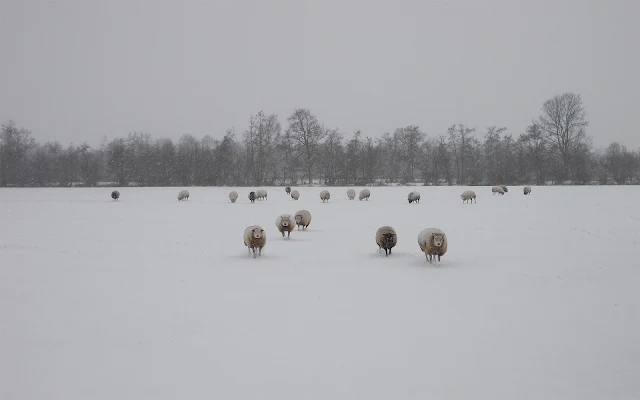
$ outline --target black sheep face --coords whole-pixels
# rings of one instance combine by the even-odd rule
[[[111,194],[112,199],[116,200],[120,197],[120,193],[117,191],[113,191]]]
[[[395,235],[396,234],[390,233],[387,233],[383,234],[384,239],[384,243],[388,245],[392,245],[394,241]]]

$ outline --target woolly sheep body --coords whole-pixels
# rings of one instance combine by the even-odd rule
[[[251,203],[254,203],[256,198],[256,193],[252,191],[251,191],[248,196],[249,199]]]
[[[229,198],[232,203],[235,203],[238,197],[238,193],[235,191],[233,191],[229,193]]]
[[[329,191],[325,190],[324,190],[320,192],[320,197],[323,203],[329,200],[330,199],[330,195]]]
[[[447,238],[444,232],[436,228],[428,228],[421,231],[418,236],[418,242],[420,249],[424,252],[428,262],[432,262],[433,258],[437,256],[437,260],[439,263],[441,257],[447,252]],[[437,242],[441,241],[441,246],[437,246]]]
[[[504,191],[506,194],[508,191],[508,189],[506,185],[499,185]]]
[[[504,195],[504,189],[502,187],[498,186],[493,186],[492,189],[492,193],[494,194],[498,193],[502,195]]]
[[[299,230],[301,225],[305,231],[310,224],[311,220],[311,215],[309,211],[305,210],[300,210],[296,212],[294,216],[295,222],[298,227]]]
[[[188,200],[190,195],[188,191],[187,190],[183,190],[179,192],[178,196],[178,200],[180,201],[184,200]]]
[[[349,200],[353,200],[355,198],[356,194],[355,190],[353,189],[348,189],[347,191],[347,195],[349,199]]]
[[[111,198],[114,200],[118,200],[120,196],[120,195],[119,191],[115,190],[111,193]]]
[[[288,185],[285,189],[285,192],[289,195],[291,193],[291,189]]]
[[[282,235],[284,239],[285,235],[285,232],[287,232],[287,238],[290,238],[290,233],[294,230],[295,224],[295,220],[288,214],[284,214],[277,217],[275,222],[276,226]]]
[[[253,250],[253,257],[256,258],[256,249],[258,249],[258,256],[261,256],[261,252],[262,248],[266,245],[266,233],[263,228],[257,225],[253,225],[246,228],[243,235],[243,240],[245,247],[246,245],[250,254]]]
[[[259,189],[256,193],[256,199],[260,200],[267,199],[267,191],[264,189]]]
[[[300,196],[299,192],[296,190],[292,190],[291,193],[291,198],[295,200],[298,200]]]
[[[409,193],[408,197],[408,201],[410,204],[414,202],[419,203],[421,195],[417,192],[413,191]]]
[[[364,198],[365,199],[368,201],[371,194],[369,190],[367,189],[363,189],[359,194],[359,199],[361,202]]]
[[[464,191],[461,195],[463,202],[464,203],[468,201],[471,202],[477,202],[475,192],[470,190],[466,190],[468,191]]]
[[[527,186],[523,189],[524,195],[529,195],[531,192],[531,187]]]
[[[391,249],[396,246],[397,242],[397,236],[396,232],[392,227],[388,226],[383,226],[376,231],[375,240],[380,249],[384,249],[386,256],[391,255]]]

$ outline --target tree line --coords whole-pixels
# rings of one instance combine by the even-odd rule
[[[544,102],[540,113],[523,132],[515,136],[504,127],[491,126],[481,131],[463,124],[452,124],[445,132],[429,137],[416,125],[401,127],[375,140],[358,130],[348,137],[337,129],[326,127],[308,108],[295,109],[287,119],[284,130],[277,115],[259,112],[249,118],[248,126],[241,134],[230,128],[220,140],[208,135],[200,139],[186,133],[176,142],[169,139],[153,139],[149,133],[134,132],[93,147],[86,143],[64,147],[58,141],[37,143],[26,128],[18,128],[13,120],[3,125],[0,140],[0,183],[1,187],[128,185],[151,186],[238,186],[300,185],[311,182],[327,185],[407,184],[414,183],[442,185],[543,184],[638,184],[640,180],[640,153],[614,142],[603,151],[595,151],[586,130],[588,123],[580,94],[564,93]]]

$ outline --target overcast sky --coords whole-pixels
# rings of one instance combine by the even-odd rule
[[[490,125],[506,126],[512,134],[520,134],[538,113],[543,101],[567,90],[582,94],[590,124],[588,131],[598,148],[616,140],[635,149],[640,147],[640,131],[635,117],[640,111],[640,1],[449,1],[301,0],[139,1],[133,0],[71,1],[0,0],[0,121],[13,120],[32,131],[36,140],[98,144],[103,136],[110,138],[141,130],[158,137],[177,138],[183,134],[222,136],[228,127],[243,132],[251,115],[261,111],[278,114],[284,129],[287,117],[296,106],[310,108],[327,127],[337,127],[348,136],[356,129],[373,138],[410,124],[419,125],[429,136],[441,133],[454,122],[476,127],[481,136]]]

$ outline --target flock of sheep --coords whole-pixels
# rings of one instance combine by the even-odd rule
[[[428,228],[421,231],[418,236],[418,244],[421,251],[425,253],[426,260],[431,263],[436,259],[439,263],[441,258],[447,251],[447,238],[445,233],[437,228]],[[306,230],[312,221],[311,213],[307,210],[298,210],[293,217],[289,214],[284,214],[277,217],[275,224],[283,238],[289,239],[291,232],[296,228]],[[266,232],[261,226],[253,225],[246,228],[243,235],[243,241],[249,253],[253,252],[253,257],[261,256],[261,252],[266,244]],[[386,257],[390,255],[397,242],[397,235],[395,229],[389,226],[383,226],[376,231],[375,241],[380,251],[384,249]],[[248,198],[252,204],[257,200],[267,200],[267,190],[261,189],[249,193]],[[466,190],[460,195],[464,203],[476,203],[476,193],[471,190]],[[420,203],[420,193],[413,191],[408,194],[408,203]],[[504,185],[492,186],[492,193],[504,195],[509,189]],[[286,187],[285,191],[294,200],[298,200],[300,196],[299,191]],[[364,189],[359,193],[358,200],[369,200],[371,193],[369,189]],[[330,198],[330,191],[322,190],[319,195],[322,202],[328,202]],[[178,195],[178,201],[189,200],[189,191],[181,190]],[[234,204],[238,198],[238,194],[235,190],[229,193],[229,199]],[[348,188],[347,193],[349,200],[355,199],[356,191]],[[118,200],[120,196],[119,191],[115,190],[111,194],[112,200]],[[530,186],[525,186],[523,190],[524,195],[528,195],[532,192]]]

